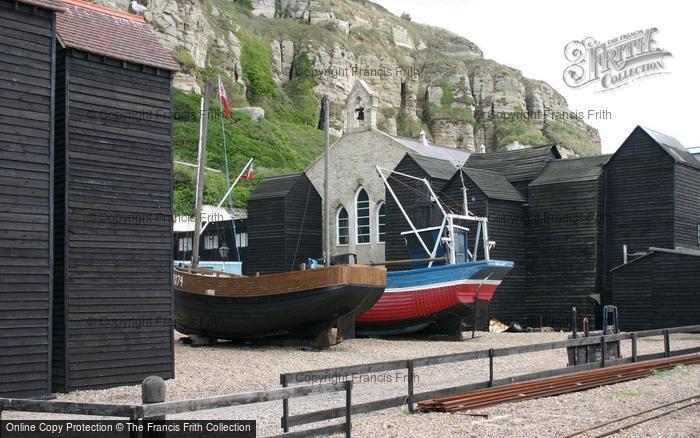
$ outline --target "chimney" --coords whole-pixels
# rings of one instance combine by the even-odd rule
[[[427,133],[423,130],[422,129],[419,135],[419,138],[422,144],[427,145],[428,145],[428,143],[426,134]]]
[[[481,153],[485,153],[486,152],[486,148],[484,144],[481,144],[479,148],[479,152]]]

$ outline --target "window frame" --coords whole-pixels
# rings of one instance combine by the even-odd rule
[[[386,205],[385,201],[381,201],[377,204],[376,211],[376,216],[375,214],[376,219],[377,239],[377,243],[386,243]],[[385,213],[382,215],[380,214],[383,207]],[[383,215],[383,225],[380,219]],[[382,226],[385,231],[382,232]],[[384,236],[382,240],[382,238],[382,234]]]
[[[355,210],[354,232],[355,242],[358,245],[372,245],[372,218],[371,199],[368,191],[364,187],[360,186],[356,192],[354,204]],[[360,218],[359,213],[360,208],[358,204],[359,196],[363,192],[367,195],[367,200],[362,202],[367,202],[367,215],[361,217],[367,219],[367,223],[366,227],[368,228],[367,233],[360,234],[359,231],[360,226],[359,221]],[[360,236],[367,236],[367,242],[360,242]]]
[[[341,205],[336,212],[336,219],[335,223],[336,227],[336,246],[348,246],[350,243],[350,218],[347,209]],[[340,221],[340,216],[341,212],[345,212],[345,219],[346,223],[344,227],[346,230],[346,235],[347,243],[341,243],[340,238],[340,228],[341,230]]]
[[[204,236],[204,250],[218,250],[219,246],[218,235],[216,234],[209,234]],[[210,242],[213,242],[213,247],[212,245]]]

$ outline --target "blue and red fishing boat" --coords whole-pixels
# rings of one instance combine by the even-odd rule
[[[478,304],[490,302],[502,280],[514,266],[514,261],[490,260],[489,251],[494,242],[488,240],[488,219],[471,214],[467,204],[466,189],[463,190],[463,211],[458,214],[450,212],[441,202],[427,181],[398,172],[377,167],[378,172],[412,230],[401,233],[406,239],[410,259],[398,262],[411,265],[411,269],[387,272],[387,286],[379,301],[367,311],[356,318],[356,329],[359,334],[372,335],[394,335],[429,330],[433,330],[454,335],[460,338],[465,319],[472,323]],[[416,229],[391,187],[384,172],[397,173],[403,177],[412,178],[427,185],[432,199],[441,210],[443,218],[440,226],[421,229]],[[476,224],[475,238],[469,239],[469,223]]]

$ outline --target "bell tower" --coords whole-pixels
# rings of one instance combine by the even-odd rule
[[[346,133],[355,132],[365,130],[376,129],[377,113],[379,105],[378,100],[374,93],[367,83],[362,80],[358,80],[348,95],[346,102]]]

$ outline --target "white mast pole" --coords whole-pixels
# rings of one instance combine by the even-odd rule
[[[195,201],[195,231],[193,236],[192,249],[192,257],[191,266],[193,269],[197,267],[199,260],[199,245],[201,230],[202,199],[203,195],[204,178],[206,154],[209,107],[209,97],[211,86],[211,79],[207,79],[206,88],[205,92],[202,96],[201,105],[199,147]]]
[[[243,169],[224,195],[221,200],[216,207],[217,209],[221,207],[229,195],[240,180],[245,172],[250,166],[255,158],[250,158],[246,165],[243,168]],[[204,232],[204,231],[210,222],[208,219],[202,227],[201,226],[200,234]]]

